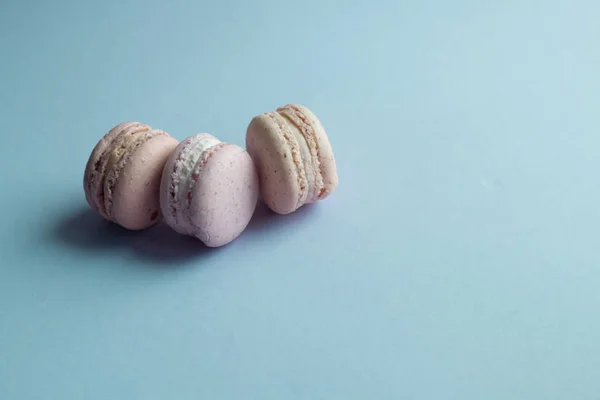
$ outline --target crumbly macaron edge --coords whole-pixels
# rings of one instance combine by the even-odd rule
[[[123,170],[138,150],[145,144],[151,140],[158,137],[165,137],[169,136],[166,132],[157,129],[153,129],[145,132],[127,147],[119,160],[111,169],[106,176],[105,182],[104,193],[105,211],[109,219],[110,219],[118,223],[113,217],[112,212],[114,206],[113,197],[114,191]]]
[[[123,139],[123,135],[143,133],[152,129],[147,125],[139,123],[132,123],[127,125],[116,135],[106,147],[102,154],[94,164],[94,171],[95,173],[89,182],[91,194],[97,208],[97,211],[106,218],[110,219],[106,213],[105,207],[104,192],[105,180],[108,172],[106,169],[111,154]]]
[[[173,219],[175,224],[184,232],[189,235],[193,235],[192,231],[193,227],[185,216],[188,205],[186,204],[187,190],[194,175],[206,152],[211,150],[216,146],[223,144],[217,138],[207,133],[192,136],[186,140],[187,142],[177,155],[174,164],[169,183],[169,210]],[[199,152],[196,158],[195,164],[190,168],[191,172],[186,176],[182,176],[182,168],[193,154],[195,152]],[[209,137],[215,140],[217,143],[206,148],[199,146],[202,137]]]
[[[306,202],[314,202],[320,199],[324,187],[323,180],[319,158],[319,146],[314,127],[308,122],[303,114],[297,109],[290,105],[287,105],[276,110],[281,115],[298,130],[309,149],[310,153],[310,160],[307,161],[311,163],[313,174],[313,189],[310,191],[313,195],[306,199]]]
[[[212,156],[229,143],[221,142],[203,151],[201,156],[187,182],[184,183],[185,191],[185,198],[182,202],[184,206],[182,213],[185,217],[188,224],[191,229],[190,235],[196,237],[205,243],[210,240],[210,236],[206,237],[201,237],[201,233],[205,233],[203,229],[196,224],[193,220],[190,211],[190,205],[193,200],[194,194],[193,192],[196,185],[200,178],[202,171]]]
[[[294,134],[290,131],[285,118],[276,111],[263,114],[276,125],[279,134],[284,140],[291,154],[292,162],[296,171],[297,179],[297,184],[299,189],[296,201],[295,209],[299,208],[306,201],[308,194],[306,173],[299,148],[299,145]]]

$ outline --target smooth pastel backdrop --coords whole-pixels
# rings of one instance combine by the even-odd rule
[[[0,400],[306,399],[596,400],[600,398],[600,112],[600,4],[596,1],[521,0],[327,1],[27,1],[5,0],[0,4],[0,183]],[[260,209],[248,230],[232,245],[212,251],[161,226],[141,233],[126,232],[87,211],[81,181],[86,159],[99,137],[119,122],[136,119],[167,131],[179,139],[203,130],[243,146],[245,130],[252,116],[294,101],[311,107],[328,130],[337,158],[341,185],[328,200],[283,218]]]

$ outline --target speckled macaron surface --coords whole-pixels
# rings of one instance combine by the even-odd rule
[[[319,120],[307,107],[296,104],[289,104],[253,118],[246,131],[246,147],[257,168],[260,180],[262,198],[269,208],[280,214],[289,214],[303,205],[327,198],[333,191],[338,183],[337,169],[331,145],[325,130]]]
[[[161,174],[168,157],[179,142],[165,132],[138,122],[126,122],[118,125],[109,131],[95,146],[86,165],[83,183],[86,199],[91,208],[105,218],[131,230],[140,230],[151,226],[161,219],[159,203],[159,193]]]
[[[180,143],[167,161],[162,175],[160,199],[160,205],[166,223],[179,233],[196,237],[210,247],[218,247],[229,243],[238,237],[245,229],[254,213],[259,192],[258,177],[252,160],[247,152],[239,146],[222,142],[213,136],[205,133],[191,136]]]

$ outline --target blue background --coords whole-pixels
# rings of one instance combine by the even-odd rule
[[[597,400],[600,396],[600,167],[600,26],[598,1],[306,1],[297,3],[278,1],[73,1],[53,2],[4,0],[0,6],[0,183],[0,400],[58,399],[534,399]],[[243,145],[246,127],[253,116],[289,102],[306,104],[320,117],[330,136],[338,162],[340,185],[329,199],[283,218],[260,209],[247,231],[231,245],[210,252],[194,239],[176,235],[163,226],[138,233],[124,231],[88,211],[81,182],[87,157],[100,136],[121,121],[138,120],[165,130],[180,140],[197,132],[210,132],[225,140]]]

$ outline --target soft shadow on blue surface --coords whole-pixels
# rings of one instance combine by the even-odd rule
[[[243,236],[258,235],[269,233],[274,233],[280,230],[300,223],[307,222],[316,217],[318,205],[314,204],[305,205],[293,213],[285,215],[280,215],[272,211],[263,203],[259,201],[254,214],[246,229],[242,234]]]
[[[192,265],[198,266],[197,262],[210,255],[219,251],[220,249],[210,248],[204,245],[201,241],[196,238],[179,234],[163,223],[160,223],[155,226],[142,232],[139,237],[132,246],[135,257],[142,261],[146,261],[154,265],[159,265],[172,267],[181,266],[186,261],[194,260],[196,262]]]
[[[138,265],[154,266],[180,266],[193,260],[195,265],[207,256],[227,249],[244,240],[250,241],[267,239],[272,235],[281,234],[281,231],[310,222],[318,216],[318,205],[311,204],[304,206],[292,214],[280,215],[270,210],[260,201],[255,212],[245,231],[232,244],[219,248],[209,248],[196,238],[179,234],[163,223],[141,231],[130,231],[104,219],[91,210],[84,208],[58,216],[56,225],[50,235],[50,241],[82,253],[126,252],[144,263]]]
[[[201,258],[208,253],[215,250],[207,247],[197,239],[176,233],[166,225],[162,223],[142,231],[130,231],[103,219],[102,217],[88,209],[81,209],[75,212],[66,214],[58,218],[58,222],[51,239],[61,244],[83,252],[100,252],[127,248],[131,248],[134,258],[150,262],[149,264],[138,264],[154,266],[157,264],[167,266],[181,265],[184,261]]]
[[[600,2],[592,0],[504,1],[381,0],[377,2],[310,0],[301,3],[266,1],[57,1],[0,1],[0,119],[2,126],[0,215],[0,400],[78,399],[95,400],[231,399],[426,400],[599,400],[600,338],[600,253],[597,246],[600,221],[599,137]],[[340,184],[331,198],[287,216],[274,215],[261,205],[247,230],[234,242],[216,251],[160,225],[142,232],[128,232],[87,210],[80,185],[89,152],[105,132],[119,122],[137,120],[181,139],[198,132],[211,132],[224,141],[241,145],[250,119],[289,102],[300,102],[313,110],[328,130],[339,170]]]
[[[135,232],[124,229],[115,224],[105,220],[97,214],[86,208],[82,208],[72,212],[67,212],[63,215],[57,216],[57,222],[54,230],[51,234],[50,239],[55,241],[60,244],[79,250],[84,251],[99,252],[131,245],[139,234]]]

